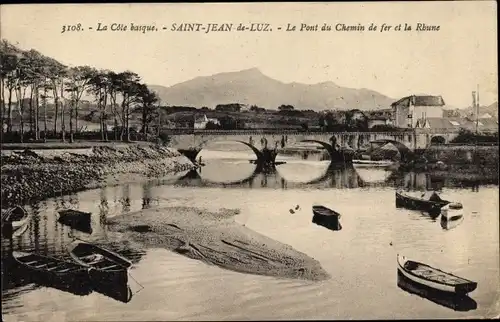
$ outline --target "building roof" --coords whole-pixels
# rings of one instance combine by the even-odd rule
[[[427,118],[424,120],[417,120],[417,127],[424,128],[449,130],[453,129],[457,130],[463,128],[468,130],[475,131],[476,125],[475,120],[464,118]],[[498,119],[479,119],[478,122],[478,131],[498,131]]]
[[[397,105],[401,103],[406,100],[408,105],[411,101],[411,103],[416,106],[443,106],[446,104],[441,96],[421,95],[413,95],[405,97],[404,97],[397,101],[391,104],[391,106]]]

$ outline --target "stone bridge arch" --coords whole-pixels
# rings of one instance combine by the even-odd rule
[[[244,141],[238,140],[222,139],[224,140],[213,140],[209,141],[210,143],[217,142],[235,142],[240,143],[248,147],[253,151],[257,158],[258,162],[263,161],[264,157],[263,153],[253,145],[249,143]],[[178,151],[190,159],[190,161],[195,162],[196,162],[197,156],[206,146],[206,143],[195,148],[187,149],[178,149]]]
[[[380,139],[378,140],[370,141],[369,144],[376,143],[380,143],[381,145],[389,143],[393,144],[398,150],[401,156],[401,160],[404,161],[408,160],[408,158],[412,157],[414,154],[414,152],[404,144],[398,141],[387,139]]]
[[[333,163],[349,161],[345,159],[347,158],[343,152],[339,151],[333,146],[329,143],[324,142],[319,140],[311,139],[304,139],[297,142],[304,142],[317,143],[324,147],[328,152],[330,156],[330,161]]]
[[[443,135],[437,134],[432,136],[430,140],[430,144],[428,145],[439,144],[446,144],[447,142],[446,137]]]

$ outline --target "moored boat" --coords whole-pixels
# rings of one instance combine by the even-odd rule
[[[446,205],[441,208],[441,214],[442,218],[444,218],[448,220],[457,220],[463,217],[463,207],[461,203],[451,202],[450,203]]]
[[[59,221],[78,223],[86,222],[90,222],[91,218],[91,213],[72,209],[63,209],[65,210],[60,210],[58,211],[59,217]]]
[[[39,272],[44,272],[49,273],[52,275],[61,276],[59,277],[70,276],[75,277],[76,275],[83,276],[87,276],[87,269],[84,267],[75,263],[54,258],[37,254],[16,251],[12,251],[12,256],[17,263],[21,266],[28,269]]]
[[[441,227],[445,230],[450,230],[457,227],[458,226],[464,221],[464,217],[462,216],[457,219],[451,220],[444,218],[446,217],[441,217],[440,223]]]
[[[2,215],[2,233],[9,235],[13,235],[16,231],[21,230],[25,227],[30,220],[31,219],[28,212],[22,207],[18,206],[10,209],[3,214]]]
[[[114,284],[122,284],[128,280],[128,270],[133,265],[131,261],[112,251],[80,240],[76,240],[70,244],[68,248],[70,255],[73,259],[77,263],[88,268],[89,276],[93,283]]]
[[[68,209],[58,211],[59,217],[58,222],[62,224],[70,227],[76,230],[81,231],[88,234],[92,234],[91,216],[91,212],[83,212],[78,210]]]
[[[341,218],[341,214],[331,209],[324,206],[318,205],[312,206],[313,216],[312,222],[325,227],[332,230],[341,230],[341,225],[339,219]]]
[[[396,191],[396,208],[404,208],[414,210],[419,210],[428,212],[430,214],[440,214],[441,208],[450,203],[450,201],[442,199],[435,191],[423,193],[419,195],[411,195],[408,193],[400,191]]]
[[[13,264],[18,267],[13,266],[9,269],[16,269],[10,275],[15,275],[30,282],[72,293],[76,295],[87,295],[91,293],[88,275],[87,268],[72,262],[38,254],[16,251],[12,251]]]
[[[453,293],[444,292],[416,283],[407,278],[398,271],[397,275],[397,286],[404,291],[428,300],[442,306],[446,307],[455,311],[466,311],[475,310],[477,307],[477,302],[475,301],[467,295],[461,295]]]
[[[398,272],[410,280],[416,283],[439,291],[464,295],[474,291],[477,287],[477,283],[440,270],[419,262],[409,260],[405,257],[398,254],[397,256]]]

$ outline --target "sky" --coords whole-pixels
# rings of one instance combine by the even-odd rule
[[[442,95],[448,106],[465,107],[471,104],[471,92],[479,87],[481,105],[489,105],[498,99],[496,1],[431,2],[292,3],[148,4],[44,4],[2,5],[0,12],[1,37],[14,43],[23,49],[35,49],[70,66],[85,65],[117,71],[131,70],[139,74],[147,84],[170,86],[197,77],[252,68],[257,68],[266,75],[279,81],[311,84],[330,81],[345,87],[371,89],[396,99],[413,94]],[[239,22],[249,26],[252,22],[269,24],[273,31],[267,32],[234,31],[228,32],[208,32],[170,31],[172,24],[191,23],[233,23],[235,29]],[[365,31],[286,31],[288,24],[295,25],[300,29],[301,24],[334,26],[338,24],[366,26]],[[96,31],[99,22],[103,25],[120,24],[153,25],[159,28],[158,32],[122,31]],[[441,27],[439,31],[414,31],[417,22]],[[78,32],[61,32],[63,25],[75,25],[79,23],[85,30]],[[413,31],[394,31],[394,26],[405,23],[413,27]],[[390,31],[379,31],[383,23],[392,26]],[[378,25],[378,31],[367,31],[371,23]]]

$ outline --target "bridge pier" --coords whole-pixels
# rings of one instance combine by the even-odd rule
[[[178,149],[178,152],[185,156],[193,163],[197,163],[196,157],[201,150],[202,149],[191,148],[193,149]]]

